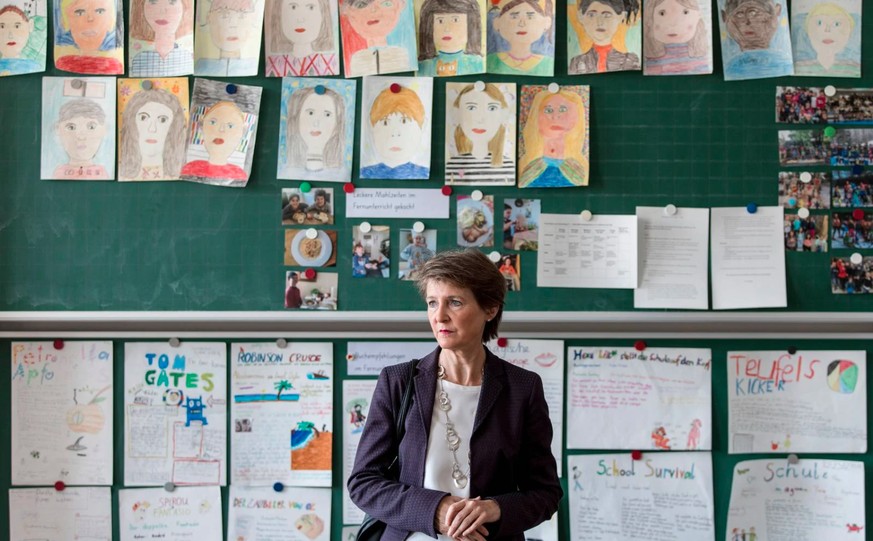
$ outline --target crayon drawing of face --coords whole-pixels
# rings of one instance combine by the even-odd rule
[[[8,5],[0,10],[0,55],[3,58],[19,58],[29,38],[30,33],[33,29],[33,21],[29,20],[23,11],[13,5]]]
[[[624,13],[617,13],[610,5],[595,1],[590,4],[584,13],[580,13],[580,21],[588,36],[598,45],[605,46],[610,44],[618,28]]]
[[[174,35],[181,24],[184,12],[184,7],[181,0],[145,0],[143,7],[143,12],[146,22],[156,35]]]
[[[686,43],[694,37],[698,24],[701,19],[700,11],[684,5],[675,0],[665,0],[655,8],[652,29],[655,39],[662,43],[673,44]]]
[[[323,155],[328,141],[334,136],[337,126],[337,113],[334,100],[330,95],[313,93],[307,97],[303,103],[301,113],[298,119],[298,131],[306,146],[307,153],[312,154]]]
[[[355,0],[345,5],[344,12],[349,22],[355,31],[368,41],[375,40],[384,40],[394,29],[405,6],[405,0]]]
[[[304,514],[297,519],[295,526],[301,533],[309,539],[314,539],[320,535],[324,530],[324,524],[322,519],[316,515],[311,513],[309,514]]]
[[[435,47],[439,51],[447,53],[454,53],[462,51],[467,48],[468,33],[467,28],[467,15],[463,13],[445,13],[435,15],[433,25],[433,35]]]
[[[216,47],[225,53],[234,53],[238,54],[241,49],[248,41],[250,34],[253,30],[256,16],[252,2],[247,0],[214,0],[208,15],[208,21],[212,40]]]
[[[489,144],[498,132],[502,132],[506,114],[506,104],[502,97],[498,98],[485,91],[472,90],[461,95],[457,101],[460,114],[460,127],[464,135],[476,146]]]
[[[56,127],[56,132],[62,146],[69,157],[69,163],[73,165],[90,165],[101,145],[106,131],[105,114],[100,106],[95,103],[85,99],[78,99],[62,105]]]
[[[108,0],[71,0],[62,4],[62,16],[77,47],[84,52],[95,52],[99,50],[108,32],[116,28],[116,14],[114,4]]]
[[[547,98],[537,118],[537,123],[540,135],[545,139],[563,138],[568,133],[574,129],[580,120],[580,112],[575,104],[560,94],[557,94]]]
[[[163,178],[177,178],[185,156],[186,118],[185,113],[176,97],[166,90],[152,89],[138,92],[128,102],[122,114],[119,144],[119,177],[125,179],[139,179],[143,177],[143,167],[155,168]]]
[[[288,162],[291,167],[304,168],[310,171],[320,171],[324,169],[338,169],[344,166],[345,126],[345,103],[342,97],[332,89],[323,87],[319,90],[313,87],[299,89],[292,93],[289,101],[286,139],[288,147]]]
[[[400,87],[398,93],[386,88],[379,94],[374,102],[370,112],[370,119],[374,148],[384,164],[393,167],[409,162],[417,154],[422,139],[425,114],[424,108],[417,94],[408,88]]]
[[[816,5],[807,16],[805,25],[810,42],[820,62],[828,68],[833,65],[835,56],[841,52],[847,45],[851,36],[854,26],[854,20],[844,9],[834,4],[826,3]]]
[[[498,33],[507,41],[516,47],[522,46],[528,48],[542,37],[551,26],[551,18],[545,15],[531,3],[524,1],[503,12],[494,20],[494,26]]]
[[[174,116],[172,110],[165,105],[157,102],[150,102],[145,104],[136,112],[135,121],[139,138],[138,142],[141,155],[144,163],[151,163],[158,164],[162,163],[165,145],[170,127],[173,123]]]
[[[782,6],[769,0],[728,0],[726,8],[723,15],[730,37],[735,41],[742,51],[767,49],[778,27]]]
[[[300,45],[309,45],[318,38],[325,17],[329,17],[329,14],[322,13],[320,2],[316,0],[283,0],[281,4],[282,31],[287,39],[296,47]]]
[[[229,102],[219,102],[206,111],[202,120],[203,142],[209,155],[209,162],[216,165],[225,165],[229,157],[240,143],[245,132],[244,116],[236,104]]]

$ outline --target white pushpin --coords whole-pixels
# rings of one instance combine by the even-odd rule
[[[592,220],[593,214],[588,210],[583,210],[580,214],[580,216],[582,220],[588,222]]]
[[[281,349],[285,349],[287,346],[287,342],[284,338],[280,338],[276,340],[276,346]]]
[[[559,87],[558,83],[553,82],[548,85],[548,91],[554,94],[557,93],[560,89],[560,85]]]
[[[314,228],[308,228],[305,233],[305,236],[309,239],[313,239],[317,238],[318,234],[318,231]]]
[[[862,254],[855,252],[857,253],[853,253],[850,257],[850,262],[855,265],[859,265],[863,262],[863,258]]]
[[[474,84],[474,88],[476,91],[480,91],[480,92],[485,90],[485,83],[482,81],[476,81]]]
[[[492,262],[496,263],[499,262],[501,258],[501,254],[497,251],[493,251],[489,254],[489,258]]]
[[[824,88],[824,92],[826,96],[831,97],[835,95],[836,93],[836,88],[832,85],[828,85]]]
[[[795,453],[794,455],[793,453],[788,455],[787,460],[789,464],[796,464],[799,462],[799,458]]]
[[[677,207],[673,204],[669,204],[664,207],[664,212],[666,216],[674,216],[677,212],[678,211]]]
[[[179,347],[181,343],[180,339],[176,337],[171,337],[168,342],[170,346],[174,348],[178,348]]]
[[[802,172],[800,175],[800,179],[802,183],[807,183],[811,182],[812,178],[812,176],[810,172]]]
[[[478,190],[474,190],[471,194],[471,198],[476,201],[480,201],[483,199],[484,195],[482,191],[477,189]]]
[[[414,232],[419,233],[423,232],[425,229],[425,227],[424,223],[420,221],[416,221],[413,225],[412,228]]]
[[[798,217],[801,219],[807,219],[810,215],[810,211],[806,208],[800,208],[797,213]]]
[[[362,222],[359,227],[360,231],[364,233],[367,233],[371,231],[372,227],[370,223],[368,222]]]

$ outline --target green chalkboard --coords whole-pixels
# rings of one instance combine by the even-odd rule
[[[281,80],[262,77],[233,79],[242,84],[263,86],[255,159],[250,184],[244,189],[219,188],[189,183],[123,183],[40,181],[39,174],[41,74],[2,78],[0,82],[0,123],[10,129],[0,151],[0,311],[179,310],[283,310],[284,275],[280,188],[298,186],[297,182],[276,179]],[[645,77],[639,72],[567,77],[565,2],[558,1],[556,82],[591,86],[591,178],[589,187],[566,190],[498,188],[486,190],[499,202],[505,197],[541,198],[545,213],[634,213],[636,205],[720,206],[777,205],[777,124],[773,121],[776,84],[873,87],[873,75],[867,72],[861,80],[790,78],[727,83],[722,80],[719,46],[715,44],[716,73],[704,77]],[[344,218],[345,197],[339,184],[334,183],[339,248],[336,269],[339,274],[339,305],[342,310],[410,310],[419,302],[411,284],[390,280],[367,280],[364,287],[354,287],[351,278],[351,221]],[[829,261],[832,255],[850,256],[848,249],[832,253],[786,253],[789,311],[863,311],[873,309],[873,296],[837,296],[830,293]],[[627,311],[634,309],[632,290],[568,290],[536,287],[536,253],[522,253],[522,293],[509,296],[508,310]],[[435,81],[432,178],[426,181],[355,181],[359,186],[440,188],[443,184],[445,79]],[[437,229],[440,250],[455,246],[454,203],[451,220],[428,220],[426,226]],[[374,220],[392,227],[391,277],[397,277],[399,227],[410,227],[412,220]],[[459,80],[513,81],[520,85],[549,82],[547,78],[486,75],[463,77]],[[873,40],[864,40],[864,59],[873,56]],[[358,174],[357,135],[353,180]],[[50,67],[46,75],[66,75]],[[469,193],[473,188],[458,188],[455,193]]]

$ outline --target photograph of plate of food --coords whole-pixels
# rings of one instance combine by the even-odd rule
[[[462,247],[480,247],[493,245],[493,200],[489,195],[478,201],[468,197],[464,198],[459,196],[457,204],[458,245]]]
[[[315,238],[308,238],[307,229],[290,229],[285,231],[285,254],[284,261],[286,265],[312,267],[331,266],[335,265],[336,261],[334,248],[336,243],[336,231],[326,230],[316,230]]]

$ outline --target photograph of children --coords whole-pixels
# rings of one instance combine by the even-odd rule
[[[493,196],[487,195],[480,200],[475,200],[466,195],[457,195],[457,229],[458,233],[457,240],[458,246],[465,247],[489,247],[493,246],[494,229],[493,222],[494,209],[493,202]]]
[[[506,281],[508,291],[520,291],[521,287],[520,276],[521,270],[519,254],[503,254],[500,259],[496,264],[500,272],[504,277]]]
[[[832,258],[830,269],[831,277],[831,286],[833,294],[868,294],[873,292],[873,257],[863,257],[861,264],[855,264],[851,262],[850,258]]]
[[[333,199],[333,188],[320,188],[303,192],[296,188],[282,188],[282,225],[330,225],[334,223],[334,215],[331,203]]]
[[[794,214],[785,214],[784,219],[785,245],[786,251],[811,252],[828,252],[828,217],[824,215],[811,215],[805,220]]]
[[[515,198],[516,199],[505,199],[503,209],[503,249],[513,250],[538,251],[538,226],[541,206],[540,200]]]
[[[836,131],[830,142],[830,163],[835,166],[846,165],[869,165],[873,164],[873,129],[841,129]]]
[[[832,218],[832,249],[860,249],[873,248],[873,214],[858,212],[859,213],[850,212],[833,213]]]
[[[795,131],[781,130],[778,132],[779,150],[779,159],[780,165],[825,165],[829,154],[823,134],[821,130],[799,130]]]
[[[338,299],[337,295],[338,287],[338,274],[334,272],[317,272],[315,278],[310,280],[305,278],[305,273],[296,271],[286,271],[285,308],[291,309],[335,311],[338,307]]]
[[[286,229],[285,234],[284,264],[288,266],[319,267],[336,266],[336,253],[335,249],[337,234],[336,230],[317,230],[313,239],[307,229]]]
[[[873,124],[873,90],[867,89],[836,89],[836,94],[827,100],[828,120],[831,123],[852,123]]]
[[[831,174],[826,172],[805,172],[801,173],[793,172],[779,172],[778,177],[779,185],[778,189],[779,205],[788,208],[826,209],[830,208],[830,196]],[[805,183],[802,179],[809,175],[809,181]]]
[[[390,227],[373,225],[368,232],[363,232],[360,226],[353,226],[352,265],[352,278],[390,278]]]
[[[828,99],[822,88],[792,87],[777,86],[776,95],[776,122],[794,124],[822,124],[828,122],[829,114]]]
[[[421,266],[435,255],[437,248],[437,233],[435,229],[430,229],[420,232],[416,232],[410,229],[400,229],[400,259],[398,267],[398,277],[402,280],[414,280]]]
[[[840,170],[833,173],[834,176],[832,198],[834,208],[859,207],[873,207],[873,172],[863,171],[857,174],[847,170]]]

